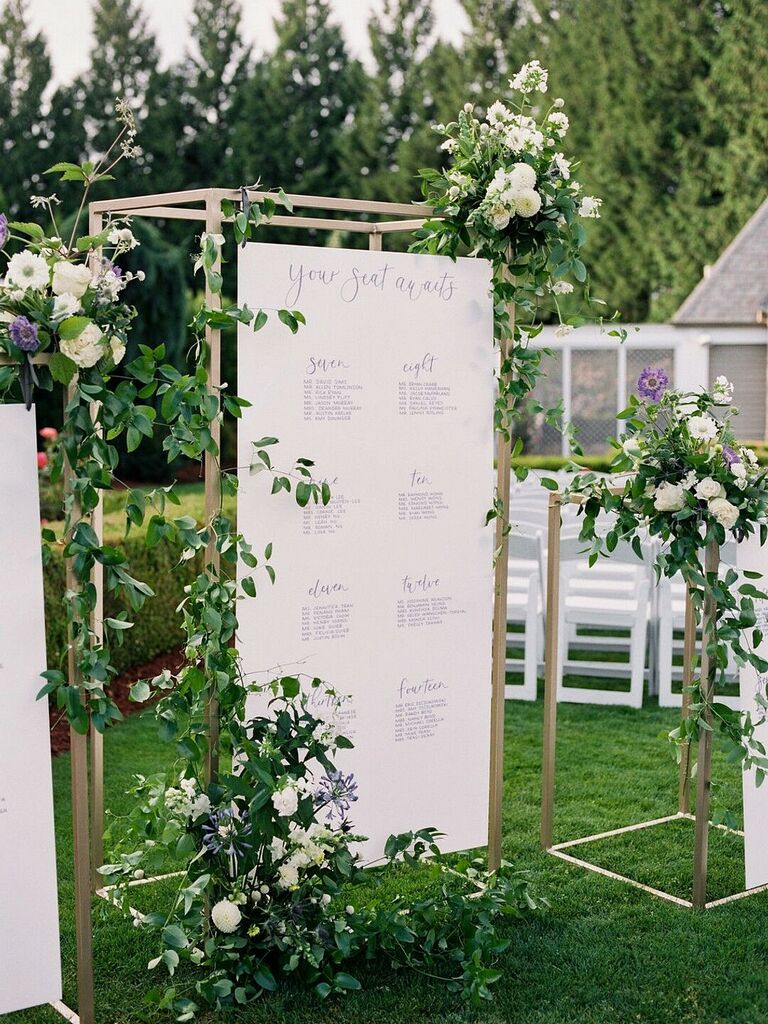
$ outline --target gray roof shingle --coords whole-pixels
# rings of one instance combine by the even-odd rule
[[[721,255],[709,272],[694,289],[675,314],[672,321],[676,324],[710,324],[715,325],[754,324],[760,320],[762,312],[768,309],[768,199],[766,199]]]

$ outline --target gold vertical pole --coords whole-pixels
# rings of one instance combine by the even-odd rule
[[[546,610],[545,675],[544,706],[543,751],[540,843],[545,851],[552,846],[553,838],[554,793],[556,754],[557,680],[559,629],[560,545],[561,517],[561,493],[551,493],[549,502],[548,521],[547,586]]]
[[[70,728],[72,816],[74,864],[78,1013],[81,1024],[94,1024],[95,1018],[92,921],[91,914],[91,883],[89,821],[88,736]],[[70,627],[68,639],[68,669],[70,685],[79,687],[84,701],[79,670],[76,659],[73,633]],[[66,559],[66,590],[74,590],[77,586],[71,559]],[[72,469],[65,457],[64,474],[65,495],[71,491]],[[79,517],[79,500],[75,494],[72,512],[73,520]],[[65,404],[71,400],[75,392],[75,385],[69,384],[65,397]]]
[[[104,862],[104,765],[103,734],[90,723],[90,801],[91,823],[91,883],[94,890],[98,889],[103,881],[97,870]],[[104,574],[102,562],[95,562],[91,578],[96,591],[96,604],[91,619],[91,627],[97,642],[103,643],[104,633],[103,623],[104,613]],[[100,495],[99,502],[92,515],[92,526],[100,543],[103,539],[103,503]],[[97,235],[102,229],[103,218],[101,214],[89,210],[89,236]],[[92,270],[96,271],[101,255],[101,249],[94,250],[91,258]],[[97,411],[92,406],[92,414]]]
[[[506,672],[508,570],[508,529],[511,467],[511,436],[500,431],[497,434],[496,457],[496,496],[501,508],[495,524],[495,545],[493,630],[491,700],[490,769],[489,800],[488,869],[495,872],[501,864],[503,802],[505,696]],[[503,383],[508,375],[504,368],[509,352],[509,339],[499,339],[500,353],[500,375]],[[510,330],[514,330],[514,307],[509,307]]]
[[[682,716],[683,720],[687,720],[690,713],[691,694],[690,690],[693,680],[693,661],[696,643],[696,621],[690,586],[686,585],[684,625]],[[691,741],[686,740],[682,745],[679,773],[678,811],[682,814],[690,813]]]
[[[204,457],[205,518],[208,525],[221,507],[220,456],[221,430],[218,418],[209,427],[218,452],[216,456],[206,451]],[[205,785],[216,779],[219,763],[219,701],[212,689],[206,709],[206,721],[208,744],[204,767]],[[219,330],[206,326],[206,369],[208,384],[208,391],[220,401],[221,367],[221,338]],[[222,230],[221,200],[215,190],[208,190],[205,202],[205,231],[210,234],[220,234]],[[213,537],[205,551],[206,566],[211,565],[216,572],[220,566],[220,556]],[[210,289],[206,280],[205,301],[208,308],[221,309],[221,294]],[[220,273],[221,263],[219,255],[213,269]]]
[[[368,237],[368,246],[370,251],[382,251],[382,245],[383,237],[377,226],[373,225]]]
[[[693,893],[693,905],[702,910],[706,904],[708,855],[709,813],[711,783],[712,729],[700,729],[698,748]],[[706,723],[711,726],[712,716],[709,707],[714,691],[714,670],[708,649],[713,623],[717,613],[715,599],[708,589],[704,602],[702,628],[702,642],[700,666],[702,695],[707,705],[704,715]],[[717,575],[719,563],[719,546],[716,541],[709,541],[706,548],[705,561],[705,573],[709,579]]]

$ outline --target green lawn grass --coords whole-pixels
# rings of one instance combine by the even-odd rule
[[[548,896],[552,909],[508,927],[511,946],[502,959],[503,978],[495,988],[495,1000],[478,1018],[488,1024],[707,1024],[768,1022],[768,892],[703,914],[673,906],[626,885],[564,863],[538,850],[538,831],[542,704],[507,704],[506,715],[504,856],[530,872],[540,892]],[[560,707],[555,842],[562,841],[675,812],[678,773],[660,733],[672,726],[676,715],[650,705],[641,710],[568,705]],[[397,974],[384,967],[359,970],[364,992],[324,1003],[291,988],[237,1013],[212,1015],[205,1020],[284,1024],[402,1024],[413,1022],[452,1024],[464,1020],[461,1003],[437,983],[406,973]],[[142,995],[152,982],[143,968],[155,951],[149,939],[101,901],[94,902],[98,1019],[105,1024],[146,1020]],[[692,830],[684,820],[578,848],[577,855],[683,896],[691,894]],[[107,804],[118,813],[128,806],[124,794],[133,773],[160,769],[169,753],[155,736],[152,721],[134,719],[108,733],[106,745]],[[54,762],[66,1001],[74,1006],[74,951],[68,757]],[[713,830],[711,857],[712,898],[742,889],[744,883],[741,843],[730,836]],[[738,811],[741,803],[738,771],[715,758],[718,799]],[[143,909],[162,906],[172,883],[137,889],[137,902]],[[52,1024],[61,1018],[43,1008],[9,1016],[13,1024]],[[392,883],[402,892],[407,882],[401,877]]]

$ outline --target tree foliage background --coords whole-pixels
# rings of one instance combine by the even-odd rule
[[[243,40],[240,0],[195,0],[187,55],[172,67],[163,67],[139,0],[94,0],[94,44],[87,73],[53,89],[46,40],[29,29],[25,0],[4,0],[0,13],[0,120],[4,130],[0,202],[12,216],[29,216],[29,193],[47,193],[52,186],[40,173],[54,159],[83,160],[97,151],[109,127],[114,96],[124,95],[136,109],[143,156],[121,172],[120,182],[100,185],[100,195],[167,191],[212,185],[236,187],[257,182],[295,192],[405,200],[419,198],[416,171],[442,159],[430,123],[449,119],[468,98],[481,108],[506,89],[507,77],[521,63],[535,56],[550,69],[550,95],[564,95],[572,126],[568,147],[583,161],[578,176],[587,191],[604,197],[603,218],[591,225],[589,254],[596,294],[629,319],[666,319],[768,192],[768,19],[764,0],[462,0],[470,27],[460,47],[435,38],[431,0],[385,0],[370,21],[371,58],[364,64],[352,56],[327,0],[284,0],[276,22],[276,41],[269,50]],[[190,301],[189,229],[172,222],[161,234],[146,232],[154,285],[145,290],[139,331],[180,351],[179,311]],[[338,232],[317,242],[355,244]]]

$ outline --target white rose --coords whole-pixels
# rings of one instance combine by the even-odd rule
[[[712,440],[717,436],[718,430],[718,425],[714,418],[707,414],[693,415],[688,421],[688,430],[691,437],[697,440],[704,440],[708,441]]]
[[[655,489],[654,496],[654,508],[660,512],[674,512],[679,511],[685,506],[685,497],[684,490],[681,484],[676,484],[669,482],[663,482]]]
[[[272,794],[272,804],[280,817],[289,817],[296,813],[298,806],[298,794],[295,788],[288,786]]]
[[[489,214],[492,226],[498,230],[503,230],[508,226],[510,219],[510,215],[509,211],[502,207],[492,207]]]
[[[72,294],[64,293],[55,297],[53,307],[52,318],[54,322],[58,323],[67,318],[75,315],[80,312],[80,303],[78,297]]]
[[[105,354],[104,337],[99,327],[91,321],[76,338],[60,340],[60,349],[62,353],[73,361],[78,367],[87,368],[94,366]]]
[[[14,285],[23,290],[28,289],[42,289],[48,285],[50,273],[49,267],[44,257],[25,251],[13,255],[8,262],[5,285]]]
[[[233,902],[226,900],[221,900],[214,905],[211,911],[211,919],[216,928],[222,933],[229,934],[235,932],[242,919],[242,915],[238,906]]]
[[[746,467],[742,461],[731,463],[730,467],[730,471],[733,476],[740,480],[746,478],[747,472]]]
[[[298,884],[298,871],[295,865],[290,863],[285,863],[279,868],[278,875],[278,885],[282,888],[289,888]]]
[[[622,447],[623,452],[628,455],[636,458],[640,456],[642,452],[642,444],[637,437],[632,436],[628,438],[623,442]]]
[[[719,523],[726,529],[732,529],[735,525],[739,516],[739,509],[730,502],[725,497],[716,497],[709,502],[709,510],[716,520]]]
[[[723,486],[711,477],[708,477],[701,480],[697,485],[695,491],[697,497],[703,500],[708,501],[717,497],[725,497],[725,490]]]
[[[119,364],[125,356],[126,348],[125,344],[118,336],[112,336],[109,343],[112,356],[115,365]]]
[[[540,211],[542,203],[540,194],[531,188],[525,188],[515,195],[515,206],[517,214],[522,217],[528,218],[533,216]]]
[[[536,182],[536,173],[534,169],[530,164],[523,162],[516,162],[509,173],[509,183],[519,189],[534,189]]]
[[[52,289],[55,295],[71,295],[77,298],[81,298],[91,283],[92,277],[90,269],[84,264],[74,264],[68,261],[60,261],[54,265],[52,284]]]
[[[195,819],[205,814],[210,814],[211,810],[211,805],[209,797],[205,794],[200,794],[194,802],[192,806],[191,817]]]

